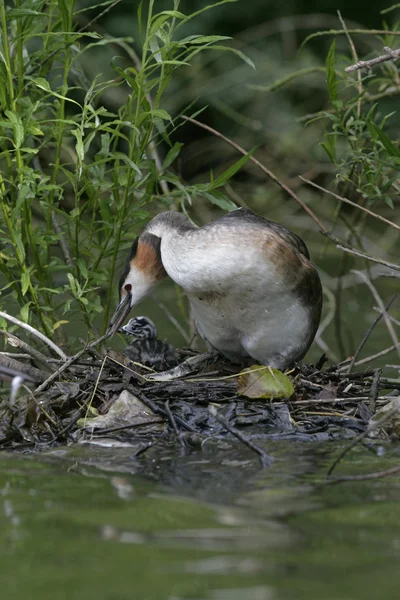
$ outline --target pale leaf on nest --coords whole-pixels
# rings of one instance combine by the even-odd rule
[[[274,398],[290,398],[294,392],[294,388],[290,379],[283,373],[277,369],[269,367],[265,367],[258,365],[254,365],[249,368],[242,371],[239,375],[237,393],[250,398],[263,398],[267,399]]]

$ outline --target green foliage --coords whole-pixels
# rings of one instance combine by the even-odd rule
[[[335,40],[327,55],[326,66],[327,86],[331,109],[323,112],[318,118],[323,118],[328,124],[322,146],[337,169],[337,179],[347,184],[370,204],[381,201],[393,208],[393,197],[398,194],[397,184],[400,161],[400,150],[397,140],[398,135],[396,125],[391,124],[391,118],[396,114],[385,109],[384,100],[392,94],[394,71],[398,69],[391,63],[382,64],[381,75],[377,76],[377,66],[374,73],[354,74],[346,74],[343,67],[339,69],[338,60],[335,56]]]
[[[171,0],[171,10],[154,11],[154,0],[140,3],[137,15],[142,39],[136,42],[129,38],[109,38],[83,28],[76,30],[75,0],[15,0],[14,6],[6,8],[4,2],[0,2],[0,101],[2,109],[0,126],[0,306],[13,313],[18,305],[20,318],[31,322],[49,336],[72,319],[85,324],[85,337],[97,336],[95,320],[101,314],[106,326],[115,296],[112,284],[120,255],[129,247],[136,228],[150,215],[149,205],[157,201],[165,206],[183,206],[201,196],[227,209],[233,206],[223,193],[223,186],[245,161],[241,160],[208,184],[187,187],[171,168],[181,149],[182,144],[170,142],[171,134],[179,124],[179,115],[169,114],[163,105],[163,98],[176,70],[187,66],[196,55],[207,50],[230,51],[222,44],[227,36],[182,35],[186,22],[215,5],[209,5],[189,16],[179,11],[179,0]],[[108,80],[100,74],[88,83],[83,68],[83,57],[86,52],[108,44],[120,47],[125,57],[113,59],[114,78]],[[117,110],[109,110],[106,101],[107,91],[119,88],[123,100]],[[167,152],[163,162],[159,156],[161,140]],[[240,51],[232,50],[240,58],[252,64]],[[222,0],[216,6],[234,0]]]

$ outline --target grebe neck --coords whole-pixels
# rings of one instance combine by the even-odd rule
[[[148,224],[143,233],[149,233],[162,239],[165,235],[174,233],[179,234],[183,234],[187,232],[197,230],[197,226],[192,223],[186,215],[172,211],[168,211],[159,214]]]

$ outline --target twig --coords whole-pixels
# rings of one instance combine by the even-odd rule
[[[92,391],[91,395],[87,404],[87,407],[85,417],[84,416],[85,422],[88,418],[88,415],[92,405],[101,377],[107,358],[107,354],[103,359],[99,370],[97,376],[94,387]]]
[[[42,381],[47,374],[36,368],[32,366],[9,357],[4,356],[0,356],[0,368],[11,369],[19,372],[18,374],[34,382]]]
[[[394,318],[393,316],[389,315],[389,317],[392,323],[397,324],[395,325],[400,326],[400,322],[399,320]],[[372,310],[376,312],[380,312],[378,307],[373,307]]]
[[[384,305],[382,300],[375,287],[369,279],[364,272],[353,270],[353,272],[359,276],[363,280],[370,290],[374,297],[382,313],[389,333],[398,352],[400,357],[400,344],[393,326],[388,316]]]
[[[236,428],[234,427],[219,413],[214,405],[209,405],[209,411],[214,418],[230,433],[235,437],[240,440],[243,444],[259,455],[261,464],[265,468],[271,466],[274,461],[274,458],[268,454],[261,448],[255,444],[246,436]]]
[[[350,205],[354,207],[379,220],[400,231],[400,226],[393,222],[372,211],[350,200],[322,187],[315,183],[299,175],[299,177],[302,181],[323,192],[328,194],[340,201]]]
[[[360,343],[357,349],[349,366],[348,371],[350,373],[361,351],[368,339],[374,328],[384,315],[385,314],[381,311],[379,314],[369,327],[366,333]],[[387,312],[398,294],[395,294],[390,300],[385,307],[385,312]]]
[[[78,33],[82,33],[84,32],[97,21],[104,16],[118,4],[122,1],[120,0],[115,0],[101,12],[96,15],[85,25],[78,30]]]
[[[338,456],[333,462],[327,473],[327,479],[329,477],[338,464],[349,451],[354,447],[362,440],[369,435],[370,432],[378,428],[382,425],[399,411],[398,405],[386,413],[382,418],[377,421],[372,423],[367,427],[363,433],[358,436],[340,452]]]
[[[50,366],[49,363],[50,359],[39,351],[29,345],[25,342],[21,340],[16,336],[4,330],[0,330],[0,334],[4,335],[11,346],[19,348],[27,353],[29,359],[31,357],[45,364],[52,372],[54,369],[53,365]],[[15,358],[19,358],[16,355]]]
[[[343,19],[340,11],[338,10],[338,16],[344,30],[353,54],[353,59],[358,63],[358,58],[355,46],[351,37],[349,33],[346,25]],[[360,71],[357,74],[357,89],[359,96],[357,103],[357,115],[360,119],[361,109],[361,97],[363,90],[362,80]]]
[[[88,348],[94,347],[98,345],[110,336],[110,332],[108,332],[96,340],[92,342],[86,347],[82,349],[73,356],[69,358],[66,362],[37,388],[33,391],[38,394],[48,387],[48,385],[58,378],[59,375],[63,372],[77,360],[86,352]]]
[[[373,381],[370,388],[369,395],[369,410],[371,415],[375,413],[377,400],[378,400],[380,381],[381,379],[382,369],[377,368],[375,371]]]
[[[379,259],[350,247],[342,245],[344,243],[338,243],[337,248],[345,252],[350,253],[370,261],[376,263],[383,265],[387,267],[396,271],[400,271],[400,265],[388,262],[382,259]],[[329,235],[325,234],[332,239],[334,236]]]
[[[156,414],[159,414],[163,416],[168,418],[168,412],[164,409],[160,407],[154,402],[141,393],[137,389],[133,389],[132,392],[135,396]],[[196,433],[196,429],[191,426],[178,416],[174,416],[175,420],[178,423],[188,431]]]
[[[366,474],[362,475],[348,476],[343,476],[336,478],[332,478],[325,482],[329,484],[334,484],[343,482],[354,481],[362,481],[381,478],[396,474],[400,471],[400,466],[396,466],[385,470]]]
[[[257,166],[271,179],[290,195],[314,221],[317,224],[321,231],[326,232],[327,228],[322,223],[314,213],[286,184],[282,182],[265,166],[252,156],[248,158]],[[182,114],[181,118],[187,121],[191,122],[208,131],[217,137],[222,139],[237,150],[239,152],[244,155],[249,154],[242,147],[213,128],[191,117]]]
[[[165,405],[165,409],[172,427],[181,447],[183,448],[185,447],[185,443],[183,438],[177,427],[176,420],[170,408],[169,401],[168,399],[164,404]]]
[[[121,431],[129,429],[134,429],[142,427],[146,427],[150,425],[160,425],[160,419],[153,419],[155,420],[139,423],[135,423],[127,425],[110,428],[106,429],[92,430],[91,435],[95,438],[96,435],[100,436],[107,434]]]
[[[353,366],[358,366],[369,363],[396,350],[397,346],[393,345],[375,354],[360,360],[356,362]],[[351,359],[349,358],[335,366],[339,372],[343,371],[347,369],[347,364]]]
[[[26,353],[22,353],[12,352],[1,351],[0,353],[0,357],[2,356],[11,358],[27,360],[25,359],[29,359],[28,360],[32,357],[30,355]]]
[[[8,314],[0,310],[0,316],[9,321],[21,327],[29,332],[34,335],[45,343],[59,355],[62,359],[67,360],[67,355],[51,340],[46,336],[31,326]]]
[[[190,340],[189,336],[188,335],[180,324],[178,320],[173,316],[166,305],[159,301],[157,301],[158,306],[164,311],[167,317],[181,335],[187,344],[189,344]]]
[[[342,251],[350,253],[365,259],[376,263],[381,264],[393,270],[400,271],[400,265],[388,262],[371,256],[352,247],[346,242],[337,237],[330,232],[323,232],[321,233],[336,244],[338,249],[341,249]]]
[[[316,399],[298,400],[293,401],[292,405],[294,409],[299,405],[313,405],[322,407],[326,404],[333,404],[366,402],[366,401],[370,400],[370,396],[354,396],[356,397],[351,397],[343,398],[345,397]],[[388,400],[392,400],[394,397],[384,396],[380,396],[379,399],[381,401]]]
[[[385,54],[370,60],[364,61],[359,61],[354,64],[349,66],[345,68],[345,72],[350,73],[361,69],[370,70],[374,66],[381,63],[389,61],[393,61],[397,60],[400,56],[400,49],[393,50],[386,46],[384,48]]]

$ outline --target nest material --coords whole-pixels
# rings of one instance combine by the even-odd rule
[[[296,392],[286,400],[249,399],[237,394],[237,377],[222,364],[214,365],[211,371],[184,379],[161,383],[145,380],[149,370],[139,365],[130,363],[123,355],[110,351],[104,358],[91,348],[86,360],[79,357],[68,361],[69,366],[55,371],[48,381],[38,387],[36,392],[27,389],[11,407],[5,398],[0,413],[0,443],[3,448],[18,448],[40,444],[68,443],[72,441],[110,437],[122,441],[153,441],[171,435],[181,444],[200,444],[209,436],[234,435],[251,447],[259,440],[271,438],[288,438],[318,440],[353,437],[365,432],[373,416],[379,408],[388,403],[395,384],[381,378],[379,369],[348,374],[342,367],[323,369],[310,365],[301,365],[290,373]],[[263,461],[268,462],[264,452],[256,446]]]

